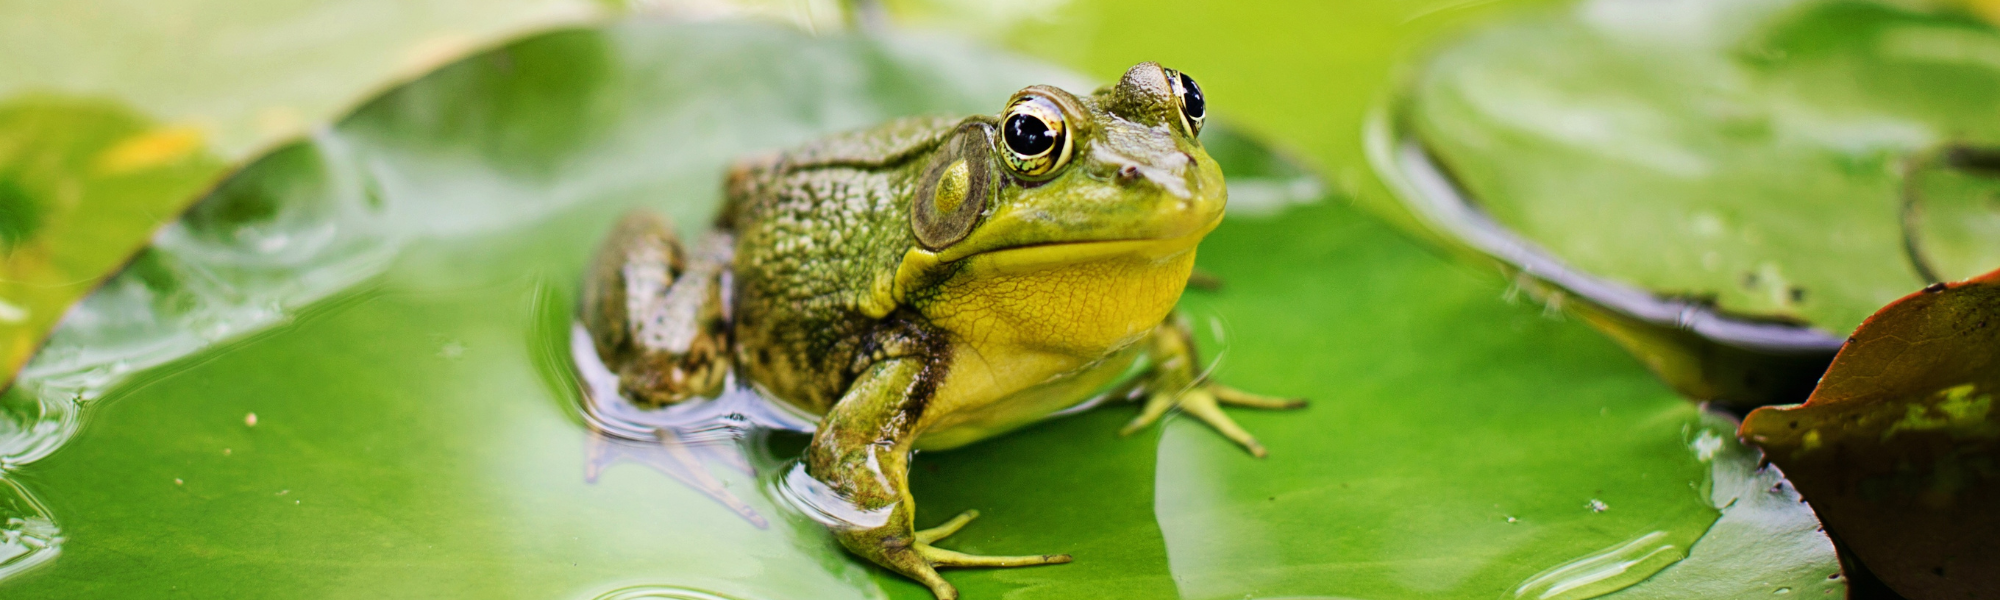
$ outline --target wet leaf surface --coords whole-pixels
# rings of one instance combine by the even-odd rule
[[[92,291],[231,166],[332,119],[339,111],[395,79],[420,74],[496,38],[539,27],[605,15],[608,6],[584,0],[508,0],[500,2],[239,2],[224,0],[42,2],[0,1],[0,104],[0,387],[7,385],[73,303]]]
[[[4,398],[23,425],[12,471],[61,526],[61,557],[0,584],[8,598],[130,595],[625,597],[690,589],[737,598],[928,598],[923,588],[852,558],[767,490],[799,440],[781,432],[679,449],[624,445],[611,450],[584,425],[565,332],[587,254],[622,209],[642,204],[666,211],[691,235],[713,210],[722,167],[731,157],[905,114],[991,112],[1028,82],[1086,89],[1072,76],[987,48],[933,37],[815,38],[772,28],[636,23],[536,37],[452,66],[372,102],[339,126],[270,155],[217,189],[138,263],[78,310],[95,317],[65,326],[32,376]],[[1199,263],[1226,285],[1185,298],[1222,382],[1316,400],[1304,413],[1237,413],[1274,453],[1260,462],[1185,418],[1127,439],[1113,434],[1134,408],[1112,405],[965,448],[920,455],[914,476],[921,525],[976,507],[985,515],[945,545],[974,553],[1074,552],[1079,562],[1050,568],[949,572],[968,597],[1585,597],[1624,588],[1671,596],[1683,588],[1739,596],[1831,586],[1832,549],[1791,510],[1740,501],[1740,482],[1758,480],[1722,425],[1681,400],[1599,335],[1534,305],[1507,304],[1505,284],[1445,261],[1336,197],[1303,203],[1301,172],[1219,121],[1207,133],[1232,182],[1270,191],[1261,216],[1233,216],[1204,243]],[[1794,549],[1753,570],[1701,577],[1747,536],[1776,532]],[[683,457],[696,455],[706,478],[690,474]]]
[[[203,149],[199,132],[183,127],[162,126],[114,102],[52,96],[28,96],[0,103],[0,386],[5,386],[70,306],[143,245],[154,229],[177,214],[182,199],[194,197],[224,168],[224,163]]]
[[[2000,48],[2000,35],[1988,24],[1954,13],[1926,13],[1864,2],[1696,2],[1671,4],[1602,0],[1477,31],[1437,51],[1413,80],[1408,117],[1412,130],[1489,215],[1583,271],[1624,281],[1659,294],[1697,299],[1729,314],[1800,322],[1837,336],[1932,274],[1948,280],[1970,276],[2000,264],[1992,245],[1954,227],[1986,227],[1996,209],[1989,190],[1936,190],[1934,211],[1952,215],[1943,224],[1916,228],[1912,245],[1939,247],[1940,264],[1915,265],[1906,249],[1901,192],[1905,162],[1951,142],[1986,146],[2000,141],[2000,123],[1989,102],[2000,90],[2000,71],[1990,62],[1964,59],[1957,49]]]
[[[1786,471],[1826,523],[1883,581],[1907,597],[1987,598],[2000,588],[2000,544],[1990,535],[2000,524],[1993,507],[2000,504],[2000,413],[1992,410],[1994,391],[2000,389],[2000,271],[1962,282],[1936,285],[1901,299],[1874,315],[1856,331],[1810,399],[1802,406],[1761,409],[1750,414],[1742,426],[1742,436],[1764,448],[1771,460]]]

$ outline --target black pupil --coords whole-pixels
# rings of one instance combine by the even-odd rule
[[[1205,113],[1205,101],[1201,89],[1193,79],[1184,74],[1179,75],[1184,90],[1182,99],[1185,113],[1191,118],[1200,119]]]
[[[1026,156],[1035,156],[1047,151],[1054,146],[1056,139],[1054,132],[1039,118],[1024,114],[1016,114],[1009,118],[1004,128],[1004,137],[1008,146],[1017,153]]]

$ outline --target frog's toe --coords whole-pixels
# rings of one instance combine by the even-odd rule
[[[935,567],[944,568],[983,568],[1035,566],[1068,563],[1073,561],[1069,554],[1056,554],[1013,556],[984,556],[967,554],[935,547],[920,543],[918,548],[928,562]]]
[[[1242,446],[1254,456],[1258,458],[1266,457],[1268,452],[1253,436],[1233,421],[1220,407],[1220,403],[1210,386],[1199,386],[1182,394],[1179,403],[1180,407],[1189,414],[1205,422],[1224,436]]]
[[[903,573],[917,580],[931,590],[937,600],[958,600],[959,596],[954,586],[946,581],[927,563],[919,567],[914,567],[907,570],[899,569]],[[920,550],[927,546],[919,545]]]
[[[975,510],[967,510],[944,523],[932,528],[917,531],[914,536],[921,544],[929,544],[954,534],[972,520],[979,516],[979,512]]]
[[[1128,436],[1155,423],[1178,403],[1180,394],[1168,392],[1156,392],[1148,394],[1139,415],[1118,431],[1120,436]]]
[[[1302,408],[1308,404],[1307,400],[1302,398],[1285,398],[1251,393],[1225,386],[1212,384],[1207,387],[1220,403],[1227,405],[1264,409],[1283,410]]]
[[[1262,459],[1269,453],[1253,436],[1233,421],[1220,407],[1225,404],[1235,406],[1266,409],[1294,409],[1306,406],[1305,399],[1264,396],[1214,384],[1201,384],[1177,393],[1156,393],[1149,395],[1140,415],[1122,429],[1120,435],[1128,435],[1153,424],[1170,409],[1177,407],[1206,423],[1227,438],[1242,446],[1254,456]]]
[[[1066,554],[1015,556],[982,556],[966,554],[935,547],[931,544],[955,533],[980,515],[977,510],[968,510],[937,526],[915,532],[917,550],[927,563],[934,567],[1013,567],[1068,563],[1072,558]]]

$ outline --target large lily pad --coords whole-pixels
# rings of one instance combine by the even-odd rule
[[[114,103],[55,96],[31,96],[0,103],[0,386],[5,386],[71,304],[144,244],[144,240],[162,223],[174,218],[185,199],[194,198],[225,165],[203,149],[198,131],[183,127],[161,126]]]
[[[1903,594],[1914,598],[1989,598],[2000,592],[2000,541],[1991,536],[2000,523],[2000,411],[1993,411],[1994,393],[2000,389],[2000,271],[1962,282],[1935,285],[1890,304],[1860,326],[1808,401],[1802,406],[1763,408],[1750,414],[1742,426],[1743,436],[1765,449],[1773,462],[1782,466],[1822,517],[1883,581]]]
[[[590,250],[619,211],[640,203],[670,212],[691,235],[713,210],[723,165],[730,157],[904,114],[993,112],[1014,88],[1036,82],[1085,89],[1071,76],[988,49],[935,38],[812,37],[768,27],[634,24],[537,36],[454,65],[373,101],[337,127],[261,159],[204,201],[52,341],[47,365],[7,396],[23,406],[84,385],[105,391],[73,438],[51,436],[15,470],[62,527],[61,558],[2,582],[9,598],[187,593],[198,596],[447,595],[794,598],[927,597],[923,588],[854,559],[765,489],[799,439],[783,432],[677,447],[612,442],[586,425],[568,356],[575,287]],[[1615,591],[1661,573],[1661,596],[1718,582],[1729,595],[1838,587],[1829,543],[1799,522],[1798,505],[1764,518],[1713,485],[1752,477],[1723,425],[1704,417],[1587,327],[1502,301],[1504,283],[1464,271],[1337,200],[1228,220],[1203,246],[1200,264],[1227,284],[1186,301],[1225,382],[1318,401],[1304,413],[1239,415],[1274,453],[1260,462],[1186,419],[1126,440],[1111,434],[1131,409],[1111,406],[964,449],[920,455],[914,480],[924,524],[972,507],[986,514],[948,544],[970,552],[1070,551],[1079,562],[1059,567],[950,573],[968,597],[1205,598],[1271,596],[1576,598]],[[1298,173],[1258,144],[1218,123],[1211,139],[1233,182],[1296,190]],[[1779,563],[1717,579],[1696,574],[1745,532],[1779,531],[1796,549]],[[129,353],[126,365],[178,359],[122,380],[106,348]],[[203,345],[276,325],[261,335],[220,347]]]
[[[611,5],[585,0],[286,2],[247,3],[221,0],[35,2],[0,1],[0,113],[0,387],[5,387],[70,307],[131,258],[159,226],[170,221],[232,165],[325,122],[373,89],[426,71],[496,38],[555,23],[598,17]]]
[[[2000,68],[1959,54],[1963,49],[2000,48],[2000,31],[1966,14],[1844,0],[1701,1],[1666,4],[1629,0],[1596,0],[1478,30],[1429,56],[1387,123],[1377,166],[1401,174],[1426,161],[1464,197],[1441,200],[1437,191],[1402,190],[1410,210],[1455,243],[1495,257],[1560,293],[1582,299],[1595,320],[1687,395],[1742,405],[1796,401],[1809,390],[1843,335],[1879,306],[1926,282],[1970,276],[2000,265],[2000,248],[1990,240],[2000,214],[1991,197],[1998,180],[1956,167],[1946,157],[2000,143],[2000,122],[1989,101],[2000,89]]]

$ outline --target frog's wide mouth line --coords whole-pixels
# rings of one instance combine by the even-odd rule
[[[1163,238],[1135,238],[1043,243],[1008,247],[975,253],[955,260],[979,267],[1009,271],[1053,268],[1120,257],[1127,257],[1145,260],[1164,260],[1192,251],[1215,225],[1211,225],[1187,234]]]
[[[1162,257],[1178,253],[1182,248],[1192,248],[1221,223],[1223,212],[1217,211],[1203,220],[1191,220],[1157,233],[1163,235],[1130,235],[1123,237],[1111,237],[1019,242],[980,248],[980,239],[969,239],[955,246],[931,253],[938,263],[947,264],[986,258],[998,258],[1008,263],[1039,264],[1052,260],[1058,263],[1088,260],[1139,251],[1154,250]]]

